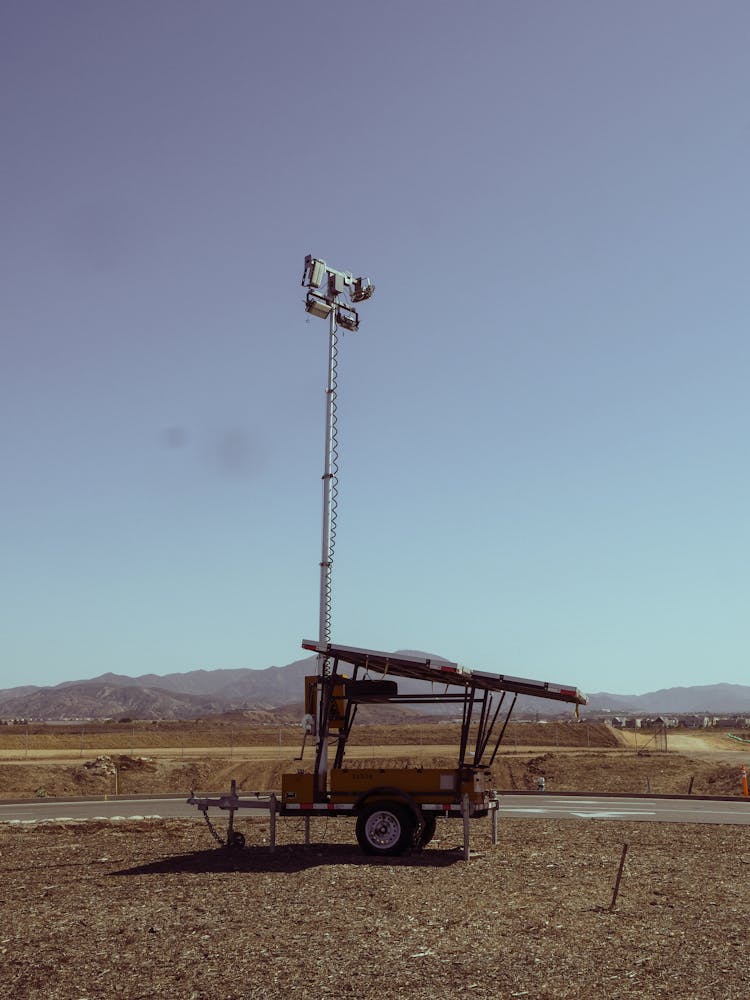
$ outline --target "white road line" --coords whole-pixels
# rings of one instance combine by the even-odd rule
[[[600,800],[592,799],[580,799],[576,797],[556,798],[558,797],[550,796],[545,800],[551,804],[568,806],[567,805],[572,801],[579,805],[592,806],[596,806]]]
[[[551,805],[546,807],[534,807],[512,806],[500,807],[500,814],[515,813],[545,815],[553,816],[557,814],[570,815],[579,818],[610,818],[637,815],[656,815],[656,810],[642,810],[625,808],[620,810],[608,810],[574,811],[570,805],[564,806],[555,806]]]
[[[656,812],[652,810],[624,810],[622,811],[610,811],[574,812],[571,814],[577,818],[592,818],[605,819],[620,818],[637,815],[642,815],[655,816]]]
[[[723,810],[715,809],[710,810],[710,815],[724,815],[737,817],[742,812],[738,809],[725,809]]]

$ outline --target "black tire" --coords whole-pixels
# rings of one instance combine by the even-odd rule
[[[244,848],[246,843],[245,837],[240,831],[233,831],[227,842],[227,848],[230,850],[240,850]]]
[[[420,838],[420,847],[426,847],[434,837],[436,830],[436,821],[437,817],[433,814],[424,815],[422,830]]]
[[[410,811],[403,805],[389,801],[380,801],[366,804],[357,817],[356,834],[360,846],[365,853],[377,856],[393,856],[401,854],[411,846],[414,834],[415,820]]]

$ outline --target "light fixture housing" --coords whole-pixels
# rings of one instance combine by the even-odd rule
[[[350,297],[353,302],[358,303],[367,300],[373,295],[375,288],[369,278],[358,277],[354,279],[350,291]]]
[[[349,331],[356,332],[359,326],[359,317],[357,311],[352,308],[338,304],[336,314],[336,321],[339,326]]]
[[[315,258],[308,254],[305,258],[305,263],[301,285],[313,288],[318,288],[322,285],[327,273],[327,269],[325,261]]]
[[[328,298],[335,298],[344,292],[347,288],[351,287],[353,280],[351,274],[344,272],[333,271],[329,269],[328,275]]]
[[[321,319],[326,319],[330,315],[333,305],[324,298],[311,291],[307,293],[305,304],[305,311]]]

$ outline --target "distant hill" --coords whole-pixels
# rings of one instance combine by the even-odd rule
[[[750,713],[750,686],[722,683],[711,685],[668,688],[645,694],[628,696],[604,693],[590,695],[588,710],[610,710],[615,713],[646,714],[664,713],[675,714],[733,714]]]
[[[274,666],[260,670],[245,668],[236,669],[200,670],[163,675],[147,674],[136,677],[107,673],[88,680],[68,681],[52,687],[20,687],[0,691],[0,719],[22,718],[45,720],[99,718],[188,719],[235,710],[272,709],[300,700],[303,676],[316,671],[316,658],[311,656],[280,667]]]
[[[301,706],[302,679],[316,670],[316,656],[309,656],[281,667],[275,666],[260,670],[246,668],[191,671],[164,675],[149,674],[133,677],[108,673],[89,680],[69,681],[50,687],[23,686],[0,691],[0,719],[22,718],[44,720],[105,718],[188,719],[234,711],[272,712],[280,717]],[[606,711],[615,714],[750,714],[750,686],[727,684],[670,688],[641,695],[593,694],[583,712],[587,716]],[[519,697],[514,716],[534,714],[545,716],[572,714],[572,706],[546,700]],[[415,711],[405,706],[383,706],[393,721],[411,716]],[[424,692],[424,684],[402,678],[399,683],[400,693]],[[453,715],[460,714],[460,706],[445,706],[441,711]],[[418,706],[416,713],[435,711],[428,706]]]
[[[15,687],[11,689],[0,689],[0,704],[5,697],[14,698],[30,694],[41,689],[37,686],[32,685],[30,686],[25,686]]]
[[[137,687],[200,697],[208,696],[231,702],[255,701],[278,704],[291,700],[290,693],[298,696],[301,689],[301,682],[306,673],[314,673],[316,668],[316,657],[306,657],[282,667],[274,666],[260,670],[247,668],[207,670],[203,669],[165,675],[147,674],[134,677],[110,673],[106,673],[85,682],[80,681],[64,682],[52,689],[46,688],[40,690],[59,690],[77,686],[83,683],[95,683],[118,688]]]
[[[67,681],[52,687],[26,687],[0,691],[0,718],[24,718],[40,720],[129,717],[143,719],[191,719],[210,714],[253,709],[287,709],[291,705],[299,705],[300,719],[302,714],[303,677],[316,672],[317,658],[309,656],[281,667],[275,666],[260,670],[245,668],[189,671],[164,675],[146,674],[135,677],[109,673],[84,681]],[[395,721],[415,715],[406,708],[389,706],[374,713],[380,721]],[[405,693],[424,689],[416,682],[406,680],[401,682],[401,690]],[[371,707],[364,715],[374,715]]]
[[[13,691],[7,692],[0,699],[0,717],[45,720],[85,719],[92,718],[187,719],[223,711],[227,706],[222,699],[176,693],[134,685],[105,684],[95,680],[38,689],[31,694],[12,697]]]

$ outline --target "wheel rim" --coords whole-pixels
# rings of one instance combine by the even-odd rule
[[[392,848],[398,843],[402,833],[401,824],[396,816],[388,811],[380,810],[371,814],[367,819],[365,825],[365,834],[369,843],[375,847],[383,850]]]

